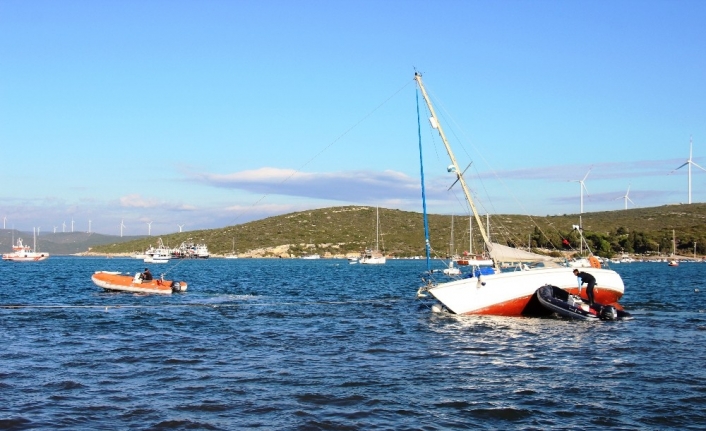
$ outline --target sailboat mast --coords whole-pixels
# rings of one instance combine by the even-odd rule
[[[376,252],[379,251],[379,207],[376,207]]]
[[[580,243],[580,256],[584,257],[583,256],[583,241],[582,224],[582,218],[583,217],[579,216],[579,225]]]
[[[451,220],[451,227],[450,246],[450,256],[454,256],[454,216],[452,213]]]
[[[491,249],[490,241],[483,228],[483,224],[476,208],[468,187],[457,162],[454,154],[450,147],[442,128],[438,121],[433,107],[424,86],[423,86],[421,74],[415,71],[415,79],[432,116],[430,119],[431,124],[438,132],[442,140],[455,171],[467,201],[471,208],[477,223],[480,228],[481,234],[486,245],[489,250]]]

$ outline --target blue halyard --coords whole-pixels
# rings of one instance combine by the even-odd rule
[[[429,231],[427,213],[425,194],[424,175],[423,165],[422,148],[421,125],[419,106],[419,92],[417,89],[416,94],[417,113],[418,125],[418,140],[419,144],[421,188],[422,193],[423,213],[425,240],[425,247],[427,267],[427,272],[431,274],[430,259],[430,250]]]

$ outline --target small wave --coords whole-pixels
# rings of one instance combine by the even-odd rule
[[[506,407],[507,408],[496,408],[492,409],[484,408],[470,410],[471,415],[488,420],[519,421],[534,416],[533,412],[529,410]]]
[[[356,405],[364,401],[365,397],[358,395],[353,395],[345,397],[337,397],[329,394],[313,393],[308,393],[306,394],[298,395],[297,398],[300,402],[317,405],[338,406],[347,406]]]
[[[165,420],[148,427],[147,430],[172,430],[176,429],[193,430],[199,429],[212,430],[220,430],[225,429],[207,423],[199,422],[195,422],[190,420],[182,419],[177,419],[173,420]]]
[[[78,382],[73,381],[69,380],[57,382],[51,382],[44,385],[44,387],[49,388],[61,390],[69,390],[80,389],[84,388],[84,385]]]
[[[16,417],[18,418],[0,419],[0,429],[9,431],[16,430],[23,430],[32,428],[32,421],[26,418],[22,417]]]

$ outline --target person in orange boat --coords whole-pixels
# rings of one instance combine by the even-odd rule
[[[581,272],[580,273],[578,269],[574,269],[573,272],[580,280],[580,285],[581,287],[584,283],[588,284],[586,289],[587,295],[590,305],[594,305],[594,289],[596,282],[595,277],[585,272]]]
[[[153,279],[153,277],[149,269],[150,268],[145,268],[145,270],[142,274],[142,280],[145,281],[149,281]]]

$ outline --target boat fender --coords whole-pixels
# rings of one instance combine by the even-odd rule
[[[445,308],[442,306],[438,304],[434,304],[431,308],[432,312],[439,314],[439,313],[443,313],[445,312]]]

